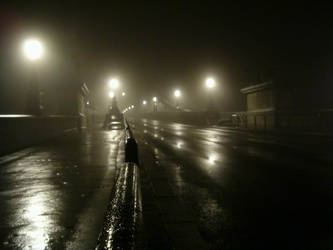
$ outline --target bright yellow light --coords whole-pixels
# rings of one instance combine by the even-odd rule
[[[142,103],[144,104],[142,105],[144,105],[148,104],[147,103],[146,99],[145,101],[144,99]]]
[[[209,88],[214,88],[216,84],[215,80],[213,79],[215,78],[207,78],[205,84],[206,82],[206,87]]]
[[[110,91],[109,93],[109,97],[112,98],[114,98],[115,94],[113,91]]]
[[[115,78],[114,78],[110,80],[109,83],[110,87],[113,89],[117,89],[119,86],[119,80]]]
[[[209,159],[208,160],[210,164],[214,164],[216,159],[215,156],[209,156]]]
[[[134,108],[134,105],[132,105],[131,108]]]
[[[122,96],[125,96],[127,94],[124,92],[122,92]]]
[[[178,98],[179,97],[181,96],[181,91],[177,89],[177,90],[174,91],[174,96]]]
[[[155,102],[157,102],[157,97],[153,97],[153,102],[157,103]]]
[[[40,58],[43,52],[43,47],[41,43],[37,40],[31,39],[24,41],[23,49],[26,56],[29,60],[35,60]]]
[[[182,145],[182,143],[180,142],[177,143],[177,148],[180,149],[181,149]]]

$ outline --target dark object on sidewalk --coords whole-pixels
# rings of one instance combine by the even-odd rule
[[[125,162],[130,162],[138,164],[138,151],[137,144],[134,138],[131,137],[126,140],[125,149]]]

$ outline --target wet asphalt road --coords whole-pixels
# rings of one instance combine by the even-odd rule
[[[14,154],[0,158],[0,216],[1,220],[0,229],[0,249],[94,249],[100,232],[102,228],[105,214],[114,182],[116,170],[123,164],[123,131],[114,131],[86,130],[80,134],[76,132],[72,132],[37,147],[32,147]]]
[[[274,145],[274,143],[266,144],[259,140],[244,133],[226,131],[216,128],[203,128],[181,124],[144,120],[137,120],[133,123],[139,146],[148,148],[154,156],[155,164],[148,170],[152,175],[157,174],[162,170],[169,183],[186,208],[187,212],[196,218],[196,226],[207,247],[211,249],[333,249],[333,169],[330,164],[317,161],[310,157]]]

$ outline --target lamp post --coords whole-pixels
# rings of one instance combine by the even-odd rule
[[[157,102],[158,100],[156,96],[154,96],[152,100],[153,100],[153,111],[156,112],[157,112]]]
[[[143,112],[146,112],[147,101],[145,100],[142,101],[143,108]]]
[[[41,57],[43,53],[43,48],[42,43],[35,39],[27,39],[23,44],[23,51],[27,59],[31,62],[32,68],[32,77],[27,95],[27,101],[25,109],[25,113],[39,116],[42,114],[43,108],[42,104],[41,103],[41,95],[39,87],[39,83],[37,77],[37,71],[36,64],[37,62]]]
[[[176,99],[176,109],[179,110],[180,109],[180,105],[179,100],[181,96],[181,91],[178,89],[177,88],[174,92],[174,95]]]
[[[207,111],[212,111],[214,107],[213,102],[212,91],[215,87],[216,86],[216,82],[214,78],[210,77],[206,79],[205,82],[206,87],[209,92],[208,95],[208,100]]]

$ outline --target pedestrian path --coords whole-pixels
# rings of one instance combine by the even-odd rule
[[[84,130],[80,133],[73,131],[41,145],[5,156],[0,159],[0,216],[2,220],[0,228],[0,249],[93,249],[96,245],[97,238],[103,224],[104,216],[116,175],[116,171],[123,163],[124,154],[123,149],[123,131]]]

